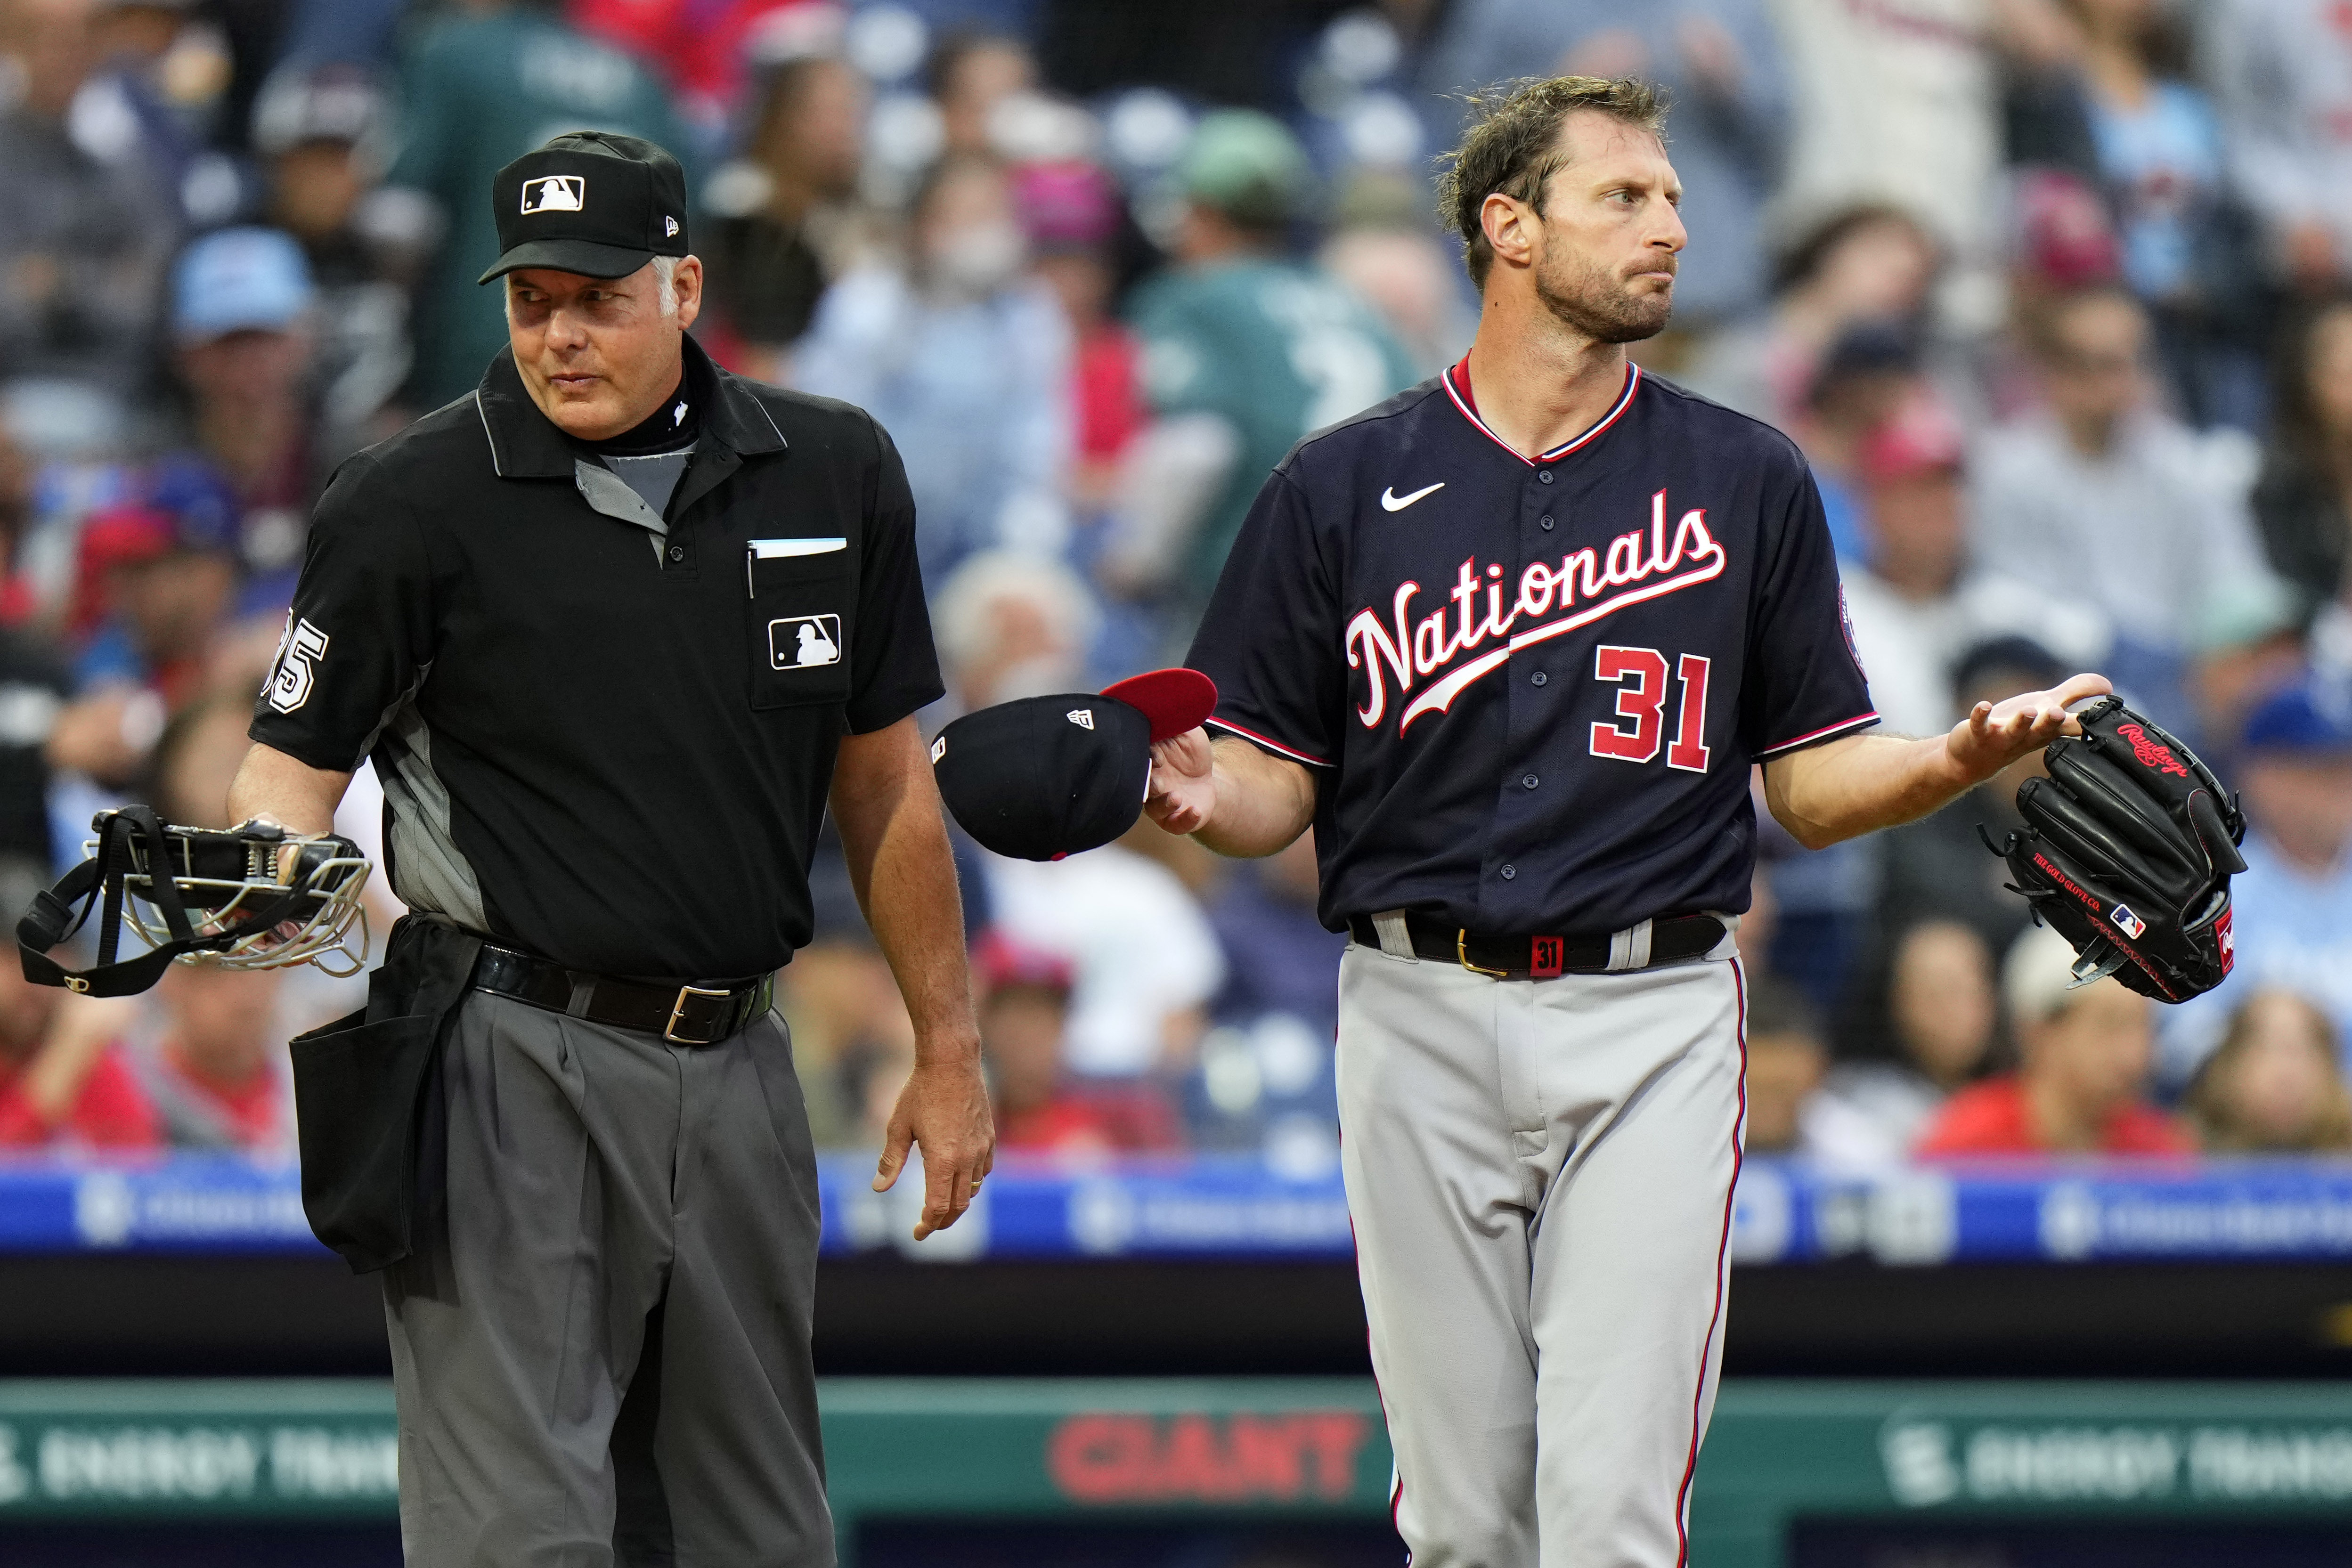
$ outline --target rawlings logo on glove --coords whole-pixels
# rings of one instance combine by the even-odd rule
[[[2126,723],[2116,726],[2116,733],[2129,744],[2137,761],[2159,771],[2185,779],[2190,777],[2189,769],[2177,759],[2169,747],[2150,739],[2144,727],[2137,723]]]

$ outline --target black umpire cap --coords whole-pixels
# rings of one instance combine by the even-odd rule
[[[501,255],[478,281],[483,284],[519,268],[541,267],[605,278],[631,276],[656,256],[683,257],[688,254],[686,184],[682,168],[670,153],[652,141],[614,132],[582,131],[560,135],[505,166],[494,178],[492,198]]]
[[[1099,695],[1068,694],[1025,698],[980,710],[949,724],[934,742],[931,754],[941,796],[960,824],[983,847],[1013,858],[1049,861],[1097,847],[1125,833],[1139,814],[1150,781],[1150,745],[1198,727],[1214,708],[1217,690],[1208,675],[1180,668],[1150,672],[1115,684]]]

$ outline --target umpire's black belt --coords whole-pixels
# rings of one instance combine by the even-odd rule
[[[748,980],[697,984],[631,980],[573,970],[530,955],[485,943],[471,975],[471,988],[595,1023],[654,1033],[672,1043],[707,1046],[728,1039],[771,1009],[773,991],[773,975]]]
[[[1653,919],[1606,936],[1483,933],[1453,926],[1417,914],[1403,911],[1350,917],[1349,925],[1355,942],[1391,953],[1452,964],[1496,978],[1543,979],[1563,975],[1631,972],[1698,958],[1712,950],[1725,936],[1727,926],[1714,915],[1694,915]]]

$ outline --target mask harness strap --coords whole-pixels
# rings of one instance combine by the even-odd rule
[[[133,805],[108,814],[101,824],[97,852],[67,873],[53,888],[40,892],[16,926],[20,960],[26,980],[100,998],[135,995],[151,988],[172,962],[187,954],[225,949],[256,932],[269,929],[293,912],[304,895],[291,887],[236,925],[206,935],[196,934],[171,866],[172,841],[151,807]],[[127,881],[140,873],[134,841],[144,844],[148,899],[162,915],[172,940],[135,957],[117,962]],[[69,970],[48,956],[47,951],[78,932],[94,910],[102,907],[96,964],[85,970]]]

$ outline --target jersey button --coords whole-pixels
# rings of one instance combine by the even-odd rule
[[[1538,469],[1538,476],[1540,483],[1549,486],[1555,482],[1552,471],[1548,468]]]
[[[1555,519],[1553,516],[1547,514],[1539,517],[1539,528],[1546,531],[1551,531],[1555,526]]]
[[[1538,776],[1532,772],[1523,776],[1521,782],[1526,789],[1532,790],[1538,788],[1539,780]]]
[[[1516,867],[1511,864],[1505,864],[1500,869],[1499,874],[1504,880],[1508,881],[1514,879],[1516,875]]]
[[[669,559],[673,562],[680,562],[685,559],[686,552],[683,547],[674,545],[669,548],[667,554]]]
[[[1540,687],[1548,684],[1548,674],[1541,671],[1537,671],[1530,676],[1531,684],[1536,686]]]

